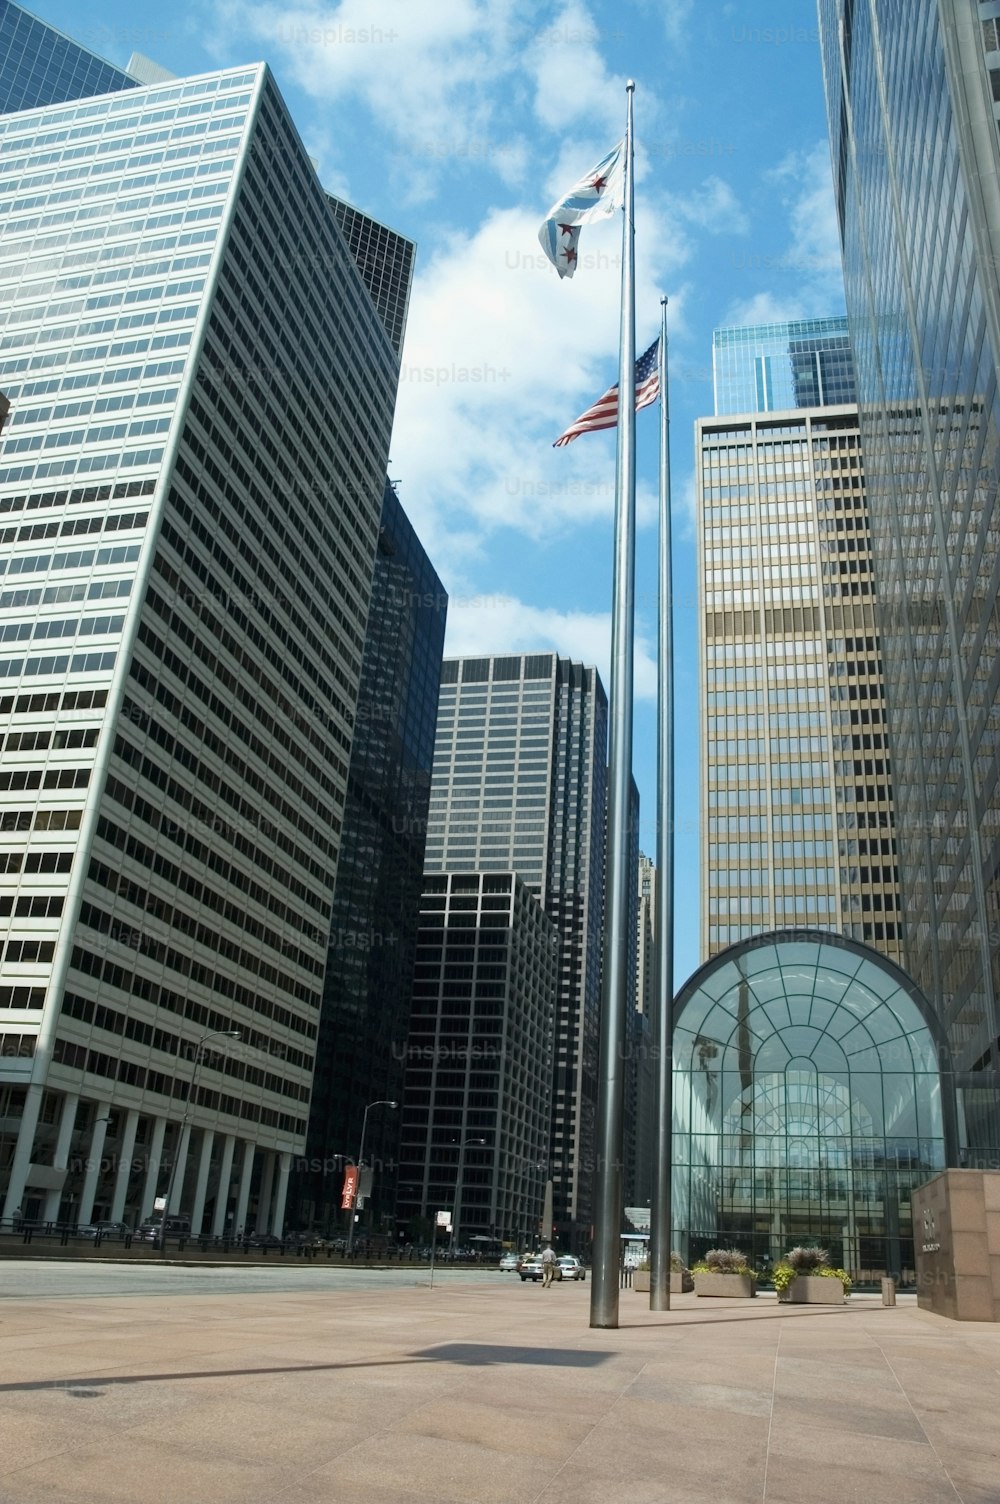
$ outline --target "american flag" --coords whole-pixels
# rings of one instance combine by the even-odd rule
[[[554,443],[553,447],[562,447],[569,444],[582,433],[617,427],[618,386],[616,382],[602,397],[575,420]],[[637,360],[635,368],[635,407],[636,411],[656,401],[659,395],[658,338]]]

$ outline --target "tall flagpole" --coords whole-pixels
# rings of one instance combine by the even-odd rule
[[[632,766],[635,536],[635,412],[633,80],[627,82],[622,262],[622,284],[618,408],[614,563],[610,681],[609,750],[604,942],[596,1144],[595,1211],[590,1326],[598,1328],[618,1327],[623,1190],[622,1170],[625,1051],[625,1005],[628,988],[630,805]]]
[[[654,1038],[656,1067],[654,1165],[651,1206],[651,1251],[650,1310],[670,1310],[672,1113],[674,813],[674,747],[673,724],[674,695],[669,435],[667,297],[661,298],[661,329],[659,351],[660,399],[659,514],[657,789],[655,1029]]]

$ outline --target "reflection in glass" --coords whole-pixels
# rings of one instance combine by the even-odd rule
[[[674,1040],[674,1243],[692,1260],[712,1246],[739,1246],[757,1266],[776,1260],[795,1243],[818,1243],[861,1284],[887,1273],[913,1278],[910,1192],[945,1166],[937,1049],[915,988],[899,969],[874,952],[837,936],[797,932],[794,942],[778,936],[732,948],[693,977],[678,1000]]]

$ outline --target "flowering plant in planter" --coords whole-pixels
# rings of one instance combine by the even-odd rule
[[[845,1295],[851,1291],[852,1280],[844,1269],[832,1267],[829,1263],[829,1255],[827,1250],[814,1247],[797,1246],[784,1254],[781,1260],[772,1271],[773,1284],[779,1298],[786,1295],[793,1281],[800,1276],[812,1276],[838,1279],[842,1285]]]

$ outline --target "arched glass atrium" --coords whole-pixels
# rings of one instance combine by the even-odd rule
[[[910,1192],[944,1167],[952,1118],[942,1103],[940,1031],[929,1005],[904,972],[876,952],[836,934],[800,930],[753,937],[716,956],[691,977],[674,1005],[674,1244],[692,1261],[712,1246],[739,1247],[758,1266],[802,1242],[818,1243],[860,1283],[913,1271]]]

